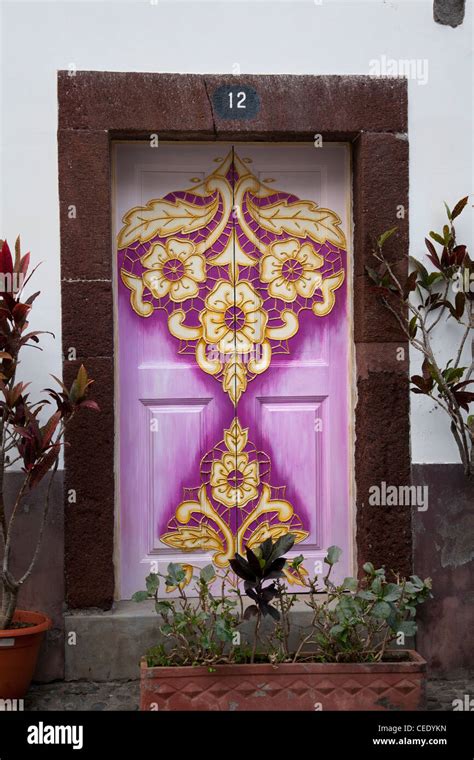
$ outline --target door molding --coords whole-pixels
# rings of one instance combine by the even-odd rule
[[[115,430],[114,399],[119,390],[115,387],[113,273],[111,143],[117,139],[148,139],[155,134],[162,140],[286,141],[313,142],[317,133],[325,141],[351,142],[353,165],[353,292],[356,369],[355,418],[356,545],[359,565],[368,560],[410,574],[412,563],[411,513],[408,508],[368,505],[369,488],[384,481],[392,486],[410,483],[408,341],[385,308],[376,302],[365,273],[374,236],[396,225],[400,234],[386,243],[386,255],[404,272],[408,267],[408,160],[406,80],[360,76],[207,75],[95,72],[58,72],[59,127],[58,132],[61,245],[62,333],[65,377],[69,383],[82,361],[96,380],[95,394],[102,412],[75,423],[69,432],[65,458],[65,556],[67,599],[69,607],[110,607],[114,598]],[[218,87],[231,84],[245,85],[257,91],[261,108],[253,119],[235,121],[221,118],[212,107],[212,94]],[[76,491],[76,504],[67,502],[70,488]],[[396,215],[403,206],[404,219]],[[401,347],[405,358],[399,361]]]

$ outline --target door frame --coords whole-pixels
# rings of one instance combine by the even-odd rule
[[[113,281],[115,248],[112,233],[111,145],[114,140],[150,139],[153,134],[166,141],[310,142],[319,134],[324,142],[350,142],[352,150],[353,238],[353,338],[356,362],[354,423],[355,545],[359,567],[368,560],[409,575],[412,569],[411,511],[406,507],[371,506],[368,501],[370,487],[384,481],[393,486],[410,484],[410,457],[408,343],[401,329],[375,297],[365,272],[374,238],[389,227],[398,226],[398,235],[387,242],[385,252],[402,274],[408,270],[408,157],[406,80],[363,76],[205,75],[58,71],[59,126],[58,133],[60,211],[63,373],[69,383],[82,362],[96,381],[95,394],[102,413],[75,422],[68,431],[65,455],[65,555],[66,597],[69,608],[95,607],[110,608],[115,597],[114,532],[116,501],[115,466],[115,341]],[[218,88],[228,84],[251,87],[259,94],[260,109],[253,119],[234,121],[220,117],[213,106],[212,95]],[[75,503],[70,504],[70,491],[75,491]]]

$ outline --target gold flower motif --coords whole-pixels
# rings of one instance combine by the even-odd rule
[[[257,344],[263,344],[268,316],[262,307],[264,302],[249,282],[244,280],[239,282],[235,285],[225,281],[219,281],[206,299],[205,304],[206,308],[200,315],[200,320],[203,327],[203,336],[206,342],[217,345],[218,350],[223,354],[239,353],[244,354],[250,353]]]
[[[198,295],[198,283],[204,282],[206,278],[204,257],[200,254],[196,253],[194,244],[190,241],[171,238],[164,244],[156,243],[149,252],[140,259],[143,266],[150,270],[143,274],[143,282],[156,298],[162,298],[169,294],[170,298],[176,302],[181,302]]]
[[[250,461],[247,453],[225,453],[220,460],[213,462],[210,479],[210,483],[212,487],[212,494],[215,500],[227,507],[236,507],[243,508],[248,502],[257,497],[258,493],[259,475],[257,461]]]
[[[316,253],[310,244],[306,243],[302,245],[295,239],[290,239],[283,242],[276,242],[270,245],[270,252],[263,256],[260,269],[260,277],[262,281],[269,284],[269,294],[286,302],[293,302],[298,295],[305,298],[311,298],[317,287],[320,287],[323,280],[321,273],[314,271],[323,265],[324,259]]]

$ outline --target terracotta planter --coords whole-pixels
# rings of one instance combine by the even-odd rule
[[[36,612],[17,610],[14,615],[14,622],[21,622],[34,623],[31,627],[7,630],[0,630],[0,698],[23,698],[28,691],[35,669],[39,651],[45,631],[51,627],[51,621],[46,615]]]
[[[275,710],[294,711],[339,710],[415,710],[423,708],[426,661],[414,651],[408,650],[409,660],[403,662],[367,664],[310,664],[300,663],[275,666],[267,665],[219,665],[211,674],[206,667],[148,667],[144,658],[141,663],[141,710],[180,711],[196,710],[265,711]]]

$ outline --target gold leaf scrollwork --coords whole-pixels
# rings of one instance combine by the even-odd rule
[[[208,526],[204,525],[198,527],[180,527],[175,531],[163,534],[160,538],[163,542],[172,547],[180,549],[184,551],[210,551],[214,550],[223,551],[223,544],[217,532]]]
[[[316,288],[321,287],[322,275],[316,270],[324,264],[324,258],[315,253],[311,245],[307,243],[300,245],[299,240],[290,239],[286,241],[274,243],[269,246],[269,253],[263,256],[260,266],[260,277],[261,281],[269,284],[269,293],[272,297],[279,298],[283,301],[290,303],[296,299],[298,295],[305,298],[312,298]]]
[[[249,454],[244,451],[248,438],[248,430],[242,428],[236,417],[231,427],[224,432],[224,440],[227,450],[219,459],[213,461],[210,478],[213,499],[228,508],[232,508],[236,506],[241,509],[258,496],[258,488],[260,480],[258,461],[249,459]]]
[[[133,208],[125,214],[122,221],[124,225],[118,236],[118,248],[124,248],[138,241],[144,243],[156,236],[167,236],[176,234],[180,232],[187,234],[207,226],[214,217],[219,205],[219,196],[217,195],[210,203],[202,205],[196,205],[178,198],[174,202],[162,199],[150,201],[146,206],[138,206]]]
[[[248,442],[248,428],[242,428],[237,417],[235,417],[230,427],[224,431],[224,441],[228,451],[230,452],[241,453],[247,444]]]
[[[229,397],[235,406],[238,402],[242,394],[247,389],[247,375],[245,366],[241,360],[236,355],[232,355],[225,364],[223,380],[223,390],[228,393]]]
[[[149,317],[154,311],[153,305],[150,303],[143,300],[144,287],[145,288],[142,277],[137,277],[128,273],[123,268],[120,273],[122,281],[127,288],[131,291],[130,300],[131,305],[136,314],[141,317]]]
[[[141,264],[148,269],[142,276],[144,285],[148,288],[155,298],[164,298],[167,294],[173,302],[180,303],[196,296],[199,290],[199,284],[206,281],[206,269],[205,258],[196,251],[196,246],[190,241],[171,238],[166,241],[165,245],[158,243],[152,246],[151,251],[141,258]]]
[[[190,583],[193,577],[194,567],[189,564],[182,564],[181,566],[185,573],[185,577],[182,582],[177,585],[166,586],[166,593],[171,593],[179,588],[182,589]]]
[[[150,317],[157,308],[166,311],[170,333],[181,341],[180,352],[194,353],[198,367],[218,380],[235,406],[253,379],[267,370],[272,360],[272,353],[288,353],[287,341],[298,333],[300,311],[310,308],[316,317],[326,316],[334,308],[336,291],[344,282],[343,252],[319,248],[327,241],[344,248],[345,240],[337,213],[308,200],[293,200],[264,185],[232,150],[217,169],[178,199],[175,194],[132,209],[124,217],[124,226],[119,235],[119,249],[140,241],[146,245],[127,250],[120,273],[123,284],[129,289],[131,306],[140,317]],[[231,224],[234,234],[228,234],[233,205],[246,210]],[[266,232],[287,237],[269,241]],[[197,233],[192,240],[175,236]],[[158,235],[167,239],[152,241]],[[233,179],[228,174],[233,165]]]
[[[309,572],[301,565],[296,569],[286,566],[283,571],[289,584],[291,585],[308,586]]]
[[[286,233],[302,238],[309,237],[316,242],[322,244],[327,241],[341,248],[345,248],[346,242],[344,234],[340,228],[341,218],[332,210],[319,207],[316,203],[309,201],[303,201],[289,202],[285,199],[276,203],[265,206],[256,205],[247,195],[247,207],[252,217],[260,226],[273,233],[279,235]]]
[[[247,546],[250,548],[255,548],[269,538],[275,541],[282,536],[287,534],[290,530],[288,526],[280,524],[272,525],[267,521],[260,524],[257,529],[253,532],[247,542]],[[301,541],[308,536],[308,532],[299,530],[293,529],[291,531],[294,536],[296,541]]]
[[[224,430],[224,438],[204,457],[203,462],[208,460],[209,454],[213,456],[206,476],[201,469],[201,484],[197,499],[185,500],[180,503],[168,525],[168,531],[160,536],[161,542],[184,552],[206,551],[212,554],[213,563],[224,569],[236,552],[243,553],[246,546],[255,547],[269,537],[276,539],[288,532],[294,533],[296,542],[301,542],[309,535],[290,503],[286,499],[272,497],[273,490],[269,483],[260,480],[259,454],[248,439],[248,429],[242,427],[236,416],[230,426]],[[240,524],[236,531],[232,514],[236,509],[241,513]]]

